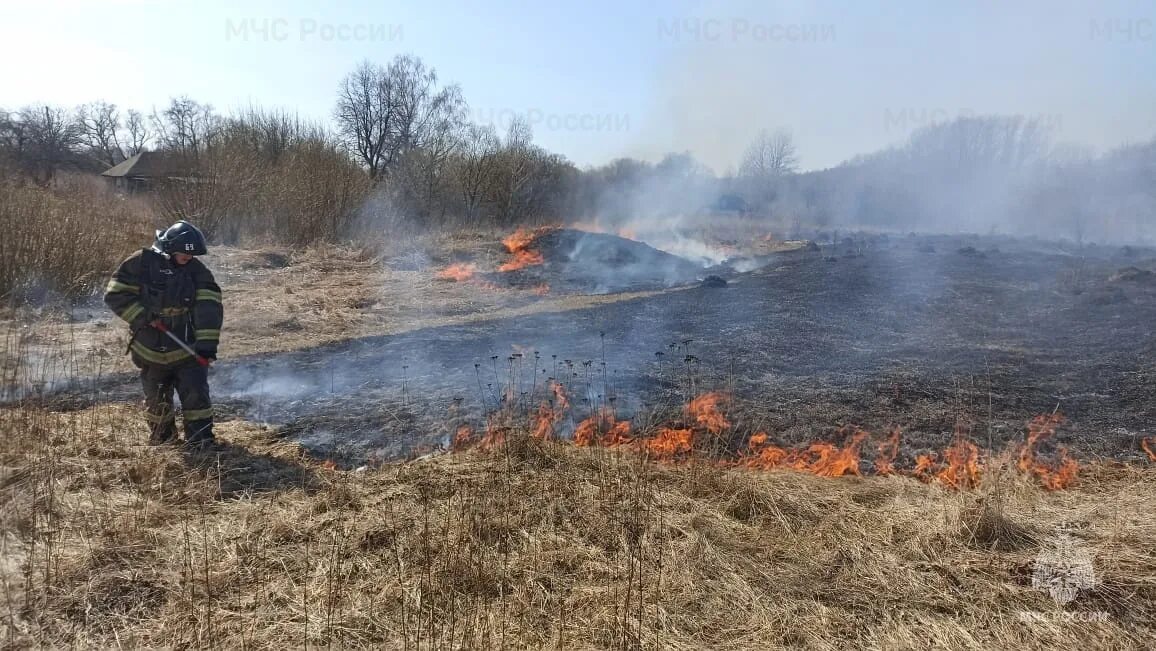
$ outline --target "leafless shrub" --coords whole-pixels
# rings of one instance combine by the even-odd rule
[[[241,241],[295,245],[324,241],[332,242],[348,235],[349,227],[369,188],[369,178],[344,155],[334,138],[322,128],[286,114],[252,108],[221,123],[202,150],[185,155],[188,177],[171,179],[161,184],[154,197],[170,217],[188,219],[202,226],[213,240],[232,242]]]
[[[60,179],[51,189],[0,181],[0,258],[0,295],[19,302],[40,299],[50,295],[81,296],[103,287],[106,277],[132,249],[150,241],[154,217],[143,201],[113,194],[98,180],[85,177],[74,176]]]

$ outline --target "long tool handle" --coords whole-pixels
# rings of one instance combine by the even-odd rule
[[[211,361],[200,355],[190,346],[178,337],[162,322],[158,320],[153,322],[149,325],[159,330],[165,334],[187,352],[194,357],[199,364],[204,367],[208,367]]]

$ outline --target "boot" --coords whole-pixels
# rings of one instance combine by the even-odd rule
[[[175,423],[169,422],[150,427],[150,434],[148,440],[148,444],[152,446],[164,445],[177,442],[177,436]]]
[[[195,423],[186,427],[186,434],[185,447],[194,450],[208,450],[216,448],[216,441],[213,431],[213,423],[211,421]]]

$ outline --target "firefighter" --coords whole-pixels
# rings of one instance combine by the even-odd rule
[[[220,289],[207,267],[195,257],[207,254],[205,237],[194,225],[182,220],[163,231],[157,231],[154,246],[136,252],[123,261],[109,281],[104,298],[106,305],[130,326],[129,350],[133,362],[139,369],[145,396],[150,445],[177,442],[177,434],[173,401],[174,388],[180,398],[186,445],[192,448],[208,448],[214,445],[213,413],[208,384],[208,362],[202,363],[162,331],[162,325],[206,360],[215,360],[223,316]]]

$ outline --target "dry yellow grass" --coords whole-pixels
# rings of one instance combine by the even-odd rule
[[[321,244],[295,252],[287,249],[248,250],[215,246],[206,260],[223,290],[226,315],[222,331],[221,358],[297,350],[358,337],[397,334],[424,328],[575,309],[638,298],[654,292],[588,296],[539,296],[524,290],[481,289],[478,285],[437,280],[436,273],[455,256],[471,256],[494,268],[503,256],[497,233],[433,235],[398,246],[400,250],[427,249],[438,257],[422,259],[420,267],[410,269],[396,262],[399,253],[379,254]],[[0,350],[0,366],[11,378],[20,375],[41,378],[58,367],[83,376],[135,371],[125,352],[129,329],[102,305],[94,303],[87,309],[38,310],[34,315],[14,310],[0,315],[0,332],[8,341]],[[131,253],[130,247],[117,261]]]
[[[173,448],[147,448],[136,409],[116,404],[66,414],[13,408],[0,412],[1,547],[0,641],[12,648],[298,648],[324,645],[351,648],[577,648],[711,649],[816,648],[1146,648],[1155,635],[1156,573],[1153,469],[1105,465],[1087,468],[1077,489],[1049,494],[1016,474],[991,473],[976,492],[957,493],[904,478],[822,479],[790,471],[748,473],[701,463],[659,467],[629,453],[573,448],[518,438],[494,452],[453,455],[356,472],[325,470],[251,423],[229,422],[219,428],[229,446],[217,455],[188,456]],[[1092,557],[1098,583],[1064,608],[1032,584],[1033,561],[1066,522]]]
[[[444,456],[356,472],[326,470],[257,425],[236,420],[218,425],[227,446],[218,454],[190,456],[174,448],[148,448],[138,408],[125,404],[108,404],[68,413],[13,406],[0,409],[0,645],[13,648],[443,648],[708,649],[819,648],[1145,648],[1156,634],[1156,560],[1151,553],[1156,476],[1152,467],[1089,466],[1073,490],[1049,493],[1015,472],[988,472],[980,489],[962,494],[899,477],[823,479],[790,471],[758,472],[724,469],[704,461],[674,466],[650,465],[628,451],[577,449],[515,437],[496,452]],[[357,251],[316,248],[281,260],[278,251],[223,251],[218,268],[230,310],[222,356],[295,348],[346,338],[629,297],[570,297],[516,301],[433,279],[429,269],[390,268]],[[45,377],[55,350],[66,376],[125,367],[122,328],[58,321],[8,324],[4,354],[31,363],[31,377]],[[1063,523],[1091,556],[1098,583],[1065,607],[1031,584],[1037,556],[1049,549]],[[500,256],[489,235],[432,243],[434,269],[457,255]],[[273,338],[263,328],[281,322]]]
[[[57,297],[74,297],[104,286],[108,276],[100,269],[107,268],[109,273],[130,253],[132,242],[152,235],[153,220],[147,204],[139,198],[116,195],[100,178],[64,175],[51,189],[23,186],[0,177],[0,276],[0,297],[7,303],[40,302]]]

